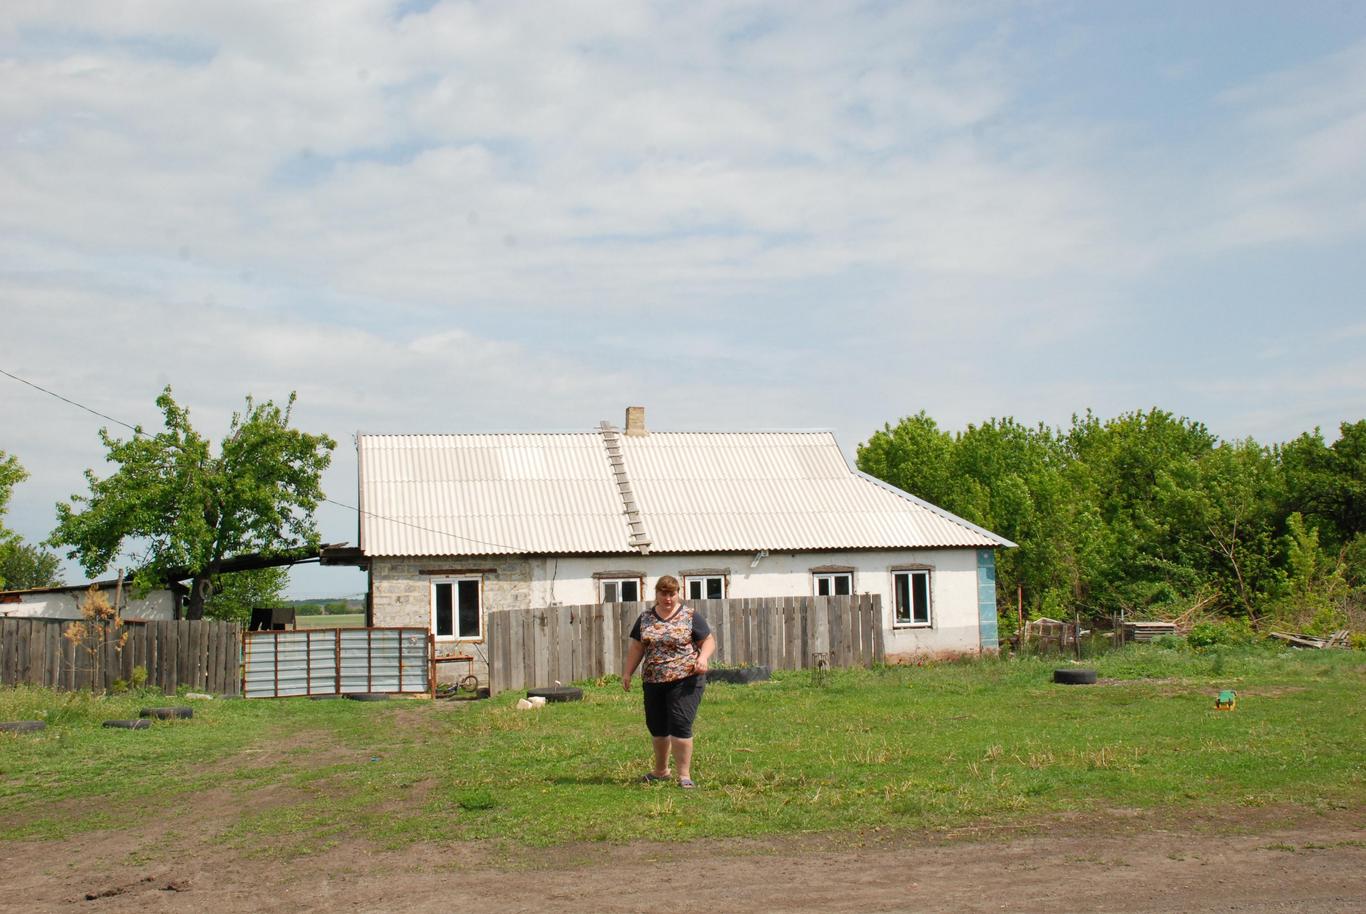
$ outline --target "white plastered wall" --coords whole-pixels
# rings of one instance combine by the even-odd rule
[[[44,592],[21,595],[19,604],[0,604],[0,615],[16,618],[81,619],[80,603],[85,599],[86,590],[74,592]],[[175,596],[168,590],[152,590],[140,599],[126,597],[122,617],[131,620],[170,620],[174,618]],[[113,603],[114,589],[103,589],[104,595]]]
[[[853,588],[856,593],[880,595],[882,601],[886,650],[889,662],[905,661],[924,656],[960,654],[979,650],[977,571],[976,549],[956,549],[803,553],[773,553],[759,559],[754,567],[755,554],[653,555],[626,555],[531,559],[529,606],[592,604],[598,602],[598,586],[593,574],[613,571],[642,573],[648,598],[658,577],[668,573],[681,579],[688,570],[727,570],[727,596],[734,598],[813,595],[812,568],[837,566],[853,568]],[[893,569],[911,566],[931,568],[931,626],[915,628],[894,626]]]

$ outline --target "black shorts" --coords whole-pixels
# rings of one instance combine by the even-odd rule
[[[696,674],[682,679],[661,683],[642,682],[647,727],[652,736],[657,738],[664,737],[691,738],[693,723],[705,688],[705,675]]]

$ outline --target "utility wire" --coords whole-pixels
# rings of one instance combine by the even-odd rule
[[[146,435],[140,428],[114,418],[107,415],[15,375],[1,368],[0,373],[10,378],[42,392],[71,405],[122,426],[130,429],[137,435]]]
[[[516,553],[529,551],[506,545],[480,540],[378,514],[328,498],[322,498],[326,503],[383,521],[434,534]],[[68,404],[132,430],[135,435],[147,436],[140,428],[114,418],[24,379],[0,368],[0,373]]]
[[[506,545],[463,536],[446,531],[417,524],[378,514],[373,512],[339,502],[329,498],[323,498],[324,502],[364,515],[395,524],[421,531],[454,538],[479,545],[489,546],[515,553],[522,553],[530,551]]]

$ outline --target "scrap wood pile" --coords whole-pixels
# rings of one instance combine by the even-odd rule
[[[1269,632],[1271,637],[1285,641],[1295,647],[1319,649],[1348,647],[1350,642],[1350,631],[1345,629],[1336,632],[1326,638],[1321,638],[1303,634],[1294,634],[1276,631]]]

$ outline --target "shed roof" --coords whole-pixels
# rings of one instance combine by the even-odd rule
[[[889,485],[850,468],[831,432],[654,432],[641,436],[622,436],[611,428],[599,432],[535,434],[359,435],[360,545],[365,556],[415,556],[521,554],[631,554],[646,549],[655,553],[1011,546],[1011,542]],[[632,547],[630,519],[642,526],[649,547]],[[608,454],[610,441],[619,441],[622,467],[615,471]]]

